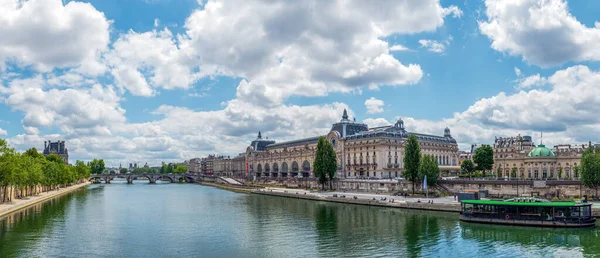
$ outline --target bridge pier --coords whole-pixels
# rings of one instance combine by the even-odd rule
[[[127,184],[133,184],[133,177],[129,176],[125,179],[127,179]]]
[[[105,178],[105,182],[106,184],[110,184],[111,179],[112,178],[108,176],[106,177]]]
[[[156,178],[152,177],[150,177],[150,184],[156,184]]]

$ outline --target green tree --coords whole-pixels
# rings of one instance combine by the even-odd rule
[[[408,138],[405,146],[403,162],[404,162],[404,169],[403,174],[404,178],[411,181],[413,186],[413,195],[415,191],[415,185],[419,178],[419,167],[421,155],[420,150],[420,146],[416,135],[412,134]]]
[[[174,173],[174,164],[170,163],[167,166],[166,172],[167,174],[171,174]]]
[[[593,150],[592,148],[587,148],[584,152],[582,156],[580,167],[581,177],[582,184],[587,187],[596,189],[596,196],[598,196],[598,187],[600,184],[600,149]]]
[[[514,166],[511,170],[511,177],[513,178],[517,177],[517,168],[515,167]]]
[[[461,170],[464,172],[462,173],[472,174],[474,172],[475,168],[474,164],[473,163],[470,159],[466,159],[468,160],[464,160],[461,165]]]
[[[80,160],[76,161],[75,166],[76,172],[78,179],[85,179],[89,178],[91,172],[91,168],[82,161],[78,161]]]
[[[109,173],[112,174],[116,174],[116,171],[114,170],[110,170]]]
[[[326,173],[329,179],[329,184],[331,190],[332,188],[332,184],[334,180],[338,167],[337,162],[337,156],[332,144],[328,141],[325,141],[326,145],[326,150],[327,154],[326,155],[327,159],[326,164]]]
[[[419,168],[418,173],[419,171],[419,179],[424,179],[426,175],[427,177],[427,185],[432,185],[436,184],[440,173],[440,170],[436,160],[434,156],[432,155],[424,154],[426,155],[423,155],[420,161]]]
[[[51,162],[62,163],[64,163],[64,161],[62,157],[56,154],[51,154],[47,156],[46,155],[46,159]]]
[[[91,170],[91,174],[101,174],[104,172],[105,168],[105,164],[103,159],[95,159],[91,161],[88,164]]]
[[[129,171],[128,170],[127,168],[121,168],[119,172],[121,173],[119,174],[125,174]]]
[[[188,171],[188,167],[184,165],[177,165],[175,168],[174,173],[177,174],[184,174]]]
[[[38,152],[36,148],[31,148],[27,150],[25,150],[27,151],[23,154],[34,158],[40,158],[44,157],[44,155]]]
[[[162,163],[159,173],[162,174],[166,174],[167,170],[167,166],[165,162],[162,162]]]
[[[482,170],[484,171],[484,175],[485,177],[485,172],[491,170],[493,166],[494,162],[493,157],[493,150],[491,146],[487,145],[483,145],[477,149],[474,156],[473,155],[474,162],[477,166],[477,170]]]
[[[0,139],[0,185],[2,189],[3,195],[2,202],[8,202],[12,201],[12,197],[13,195],[9,192],[9,188],[13,186],[15,182],[15,176],[19,169],[17,159],[17,154],[8,144],[4,139]]]
[[[328,164],[327,164],[330,155],[327,150],[326,146],[327,142],[323,137],[320,137],[318,141],[316,150],[315,154],[315,158],[313,162],[313,167],[314,175],[318,178],[319,184],[321,184],[323,190],[325,189],[325,185],[327,181],[327,176]]]

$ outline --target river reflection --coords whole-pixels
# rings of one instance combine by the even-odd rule
[[[0,224],[0,257],[28,257],[49,256],[72,257],[330,257],[470,257],[478,256],[489,257],[503,256],[510,257],[598,256],[600,248],[596,246],[598,229],[545,229],[497,226],[462,223],[457,220],[458,214],[394,209],[309,201],[278,197],[234,193],[210,187],[188,184],[129,185],[123,184],[94,185],[1,219]]]

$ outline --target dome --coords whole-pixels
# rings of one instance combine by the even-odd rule
[[[528,156],[531,157],[554,157],[555,155],[552,150],[551,150],[543,145],[542,143],[535,148],[529,152]]]

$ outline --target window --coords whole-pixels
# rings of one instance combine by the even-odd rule
[[[542,177],[542,178],[546,179],[544,178],[547,178],[547,169],[545,168],[543,168]]]

